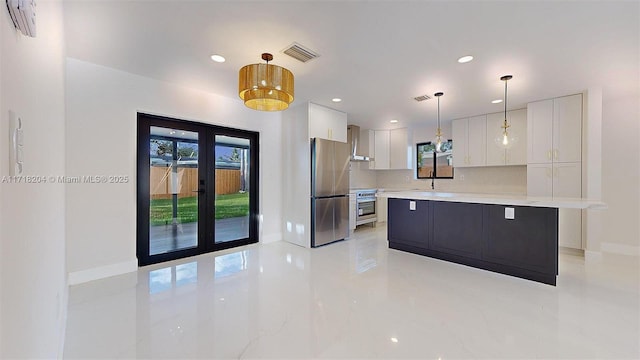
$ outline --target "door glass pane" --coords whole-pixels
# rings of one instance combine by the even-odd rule
[[[250,186],[249,139],[218,135],[215,138],[215,243],[218,243],[241,239],[249,238],[249,201],[251,193]]]
[[[196,247],[198,243],[198,147],[198,133],[174,129],[155,127],[150,128],[150,209],[149,255],[153,255]]]

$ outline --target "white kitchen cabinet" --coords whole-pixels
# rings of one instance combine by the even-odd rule
[[[567,96],[554,99],[553,126],[553,162],[577,162],[581,161],[582,135],[582,94]]]
[[[487,126],[486,137],[487,135],[487,145],[486,166],[516,165],[527,165],[527,109],[507,111],[507,119],[510,126],[508,130],[517,140],[510,149],[504,149],[495,144],[495,137],[502,133],[504,121],[504,112],[488,114],[486,122]]]
[[[527,169],[527,194],[530,196],[547,197],[558,197],[581,198],[581,168],[580,163],[572,163],[536,164],[528,164]]]
[[[349,195],[349,223],[350,235],[356,228],[356,209],[357,205],[356,200],[356,194],[352,193],[350,194]]]
[[[577,162],[571,163],[554,163],[552,172],[553,178],[553,197],[562,197],[581,198],[581,164]]]
[[[487,142],[486,115],[482,115],[465,119],[452,120],[453,160],[453,167],[474,167],[486,165],[486,156]]]
[[[389,131],[389,157],[390,169],[413,169],[411,156],[412,150],[411,140],[407,128],[401,128],[399,129],[394,129]]]
[[[527,192],[529,196],[573,197],[582,197],[582,169],[581,165],[582,131],[582,94],[568,96],[531,103],[527,104],[527,161]],[[582,249],[582,218],[580,210],[562,209],[559,212],[559,246]]]
[[[377,223],[386,223],[387,221],[387,216],[388,204],[387,202],[388,198],[384,197],[380,197],[376,199],[376,219]]]
[[[582,94],[568,96],[535,102],[527,104],[527,141],[528,145],[527,156],[528,163],[576,162],[581,162],[582,116]]]
[[[407,128],[387,130],[373,130],[373,143],[374,152],[369,156],[373,156],[374,160],[369,163],[369,168],[377,170],[400,169],[412,169],[411,144],[409,133]],[[371,139],[369,145],[371,148]]]
[[[370,162],[370,169],[389,169],[390,164],[389,161],[389,130],[374,130],[374,152],[374,161]]]
[[[527,164],[527,192],[528,196],[552,197],[556,198],[560,197],[581,198],[581,165],[577,162],[570,163],[534,164]],[[582,249],[582,221],[581,210],[577,209],[559,209],[559,245],[565,247],[577,249]]]
[[[309,138],[319,138],[343,142],[347,142],[347,114],[343,112],[336,110],[312,103],[309,103]]]
[[[527,164],[527,196],[548,197],[552,196],[553,190],[553,183],[552,164]]]
[[[582,211],[578,209],[559,209],[558,220],[558,238],[559,246],[576,249],[583,249],[582,240]]]
[[[552,137],[553,129],[553,99],[529,103],[527,106],[527,164],[535,163],[538,164],[552,162],[552,155],[553,141]]]

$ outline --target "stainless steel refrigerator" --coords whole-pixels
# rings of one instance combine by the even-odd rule
[[[348,235],[349,219],[349,174],[350,144],[322,139],[314,138],[311,141],[311,247],[318,247],[336,241],[345,239]]]

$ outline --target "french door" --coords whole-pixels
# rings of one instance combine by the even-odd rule
[[[137,176],[137,257],[141,266],[258,242],[258,133],[253,132],[138,113]]]

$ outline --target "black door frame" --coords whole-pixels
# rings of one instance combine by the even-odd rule
[[[259,132],[243,130],[143,113],[137,113],[137,237],[136,241],[138,264],[143,266],[183,258],[258,242],[258,208],[259,190],[258,186],[259,170]],[[153,255],[149,255],[149,246],[150,166],[150,152],[149,145],[151,137],[150,130],[151,126],[161,127],[194,132],[198,132],[198,181],[199,185],[198,204],[198,243],[197,247]],[[249,184],[249,234],[248,238],[215,243],[215,135],[222,135],[249,139],[250,143],[249,160],[250,177]]]

